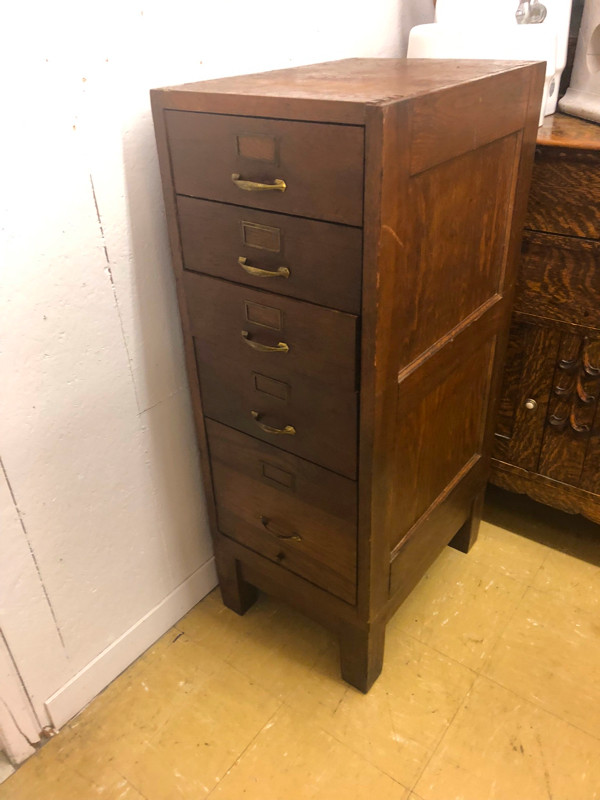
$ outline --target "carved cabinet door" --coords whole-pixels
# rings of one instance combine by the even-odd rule
[[[496,430],[495,458],[526,470],[596,493],[600,490],[600,416],[598,399],[600,395],[600,334],[597,338],[521,321],[513,321]]]
[[[513,320],[510,335],[499,410],[496,425],[495,458],[526,470],[536,472],[543,440],[545,423],[552,390],[552,383],[561,335],[559,331],[527,322]]]
[[[597,493],[600,488],[600,465],[598,397],[600,393],[600,337],[596,339],[585,335],[570,333],[562,333],[552,385],[552,391],[539,461],[538,472],[556,480]]]

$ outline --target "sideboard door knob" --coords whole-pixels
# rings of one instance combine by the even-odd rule
[[[532,410],[532,411],[536,409],[538,404],[537,403],[535,399],[530,398],[525,401],[525,406],[528,410]]]

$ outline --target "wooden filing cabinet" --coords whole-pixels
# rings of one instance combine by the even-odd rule
[[[533,499],[572,513],[580,513],[600,524],[600,125],[559,114],[548,117],[539,132],[507,358],[496,428],[492,482],[506,489],[530,495]]]
[[[221,589],[225,604],[241,614],[254,602],[257,588],[289,601],[339,634],[343,678],[366,692],[382,668],[385,623],[447,543],[467,550],[476,535],[482,492],[487,479],[492,432],[490,425],[505,341],[534,146],[543,75],[541,64],[352,59],[339,62],[154,90],[152,102],[189,373]]]

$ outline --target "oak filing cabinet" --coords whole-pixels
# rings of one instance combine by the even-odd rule
[[[466,551],[476,536],[493,435],[491,414],[496,402],[535,141],[544,65],[522,63],[354,59],[345,61],[153,90],[152,103],[190,381],[222,595],[225,604],[242,615],[254,601],[257,588],[286,600],[339,634],[343,678],[366,692],[382,669],[385,623],[448,542]]]
[[[582,514],[600,524],[600,125],[564,115],[548,116],[539,131],[517,288],[498,417],[491,481],[504,488],[530,495],[533,499],[569,512]]]

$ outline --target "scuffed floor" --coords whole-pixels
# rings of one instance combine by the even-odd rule
[[[600,793],[600,527],[492,489],[478,543],[468,556],[447,548],[388,626],[384,672],[367,697],[340,682],[336,641],[318,625],[264,596],[242,619],[223,607],[216,591],[199,604],[61,732],[0,787],[0,800],[178,800],[318,800],[596,800]]]

